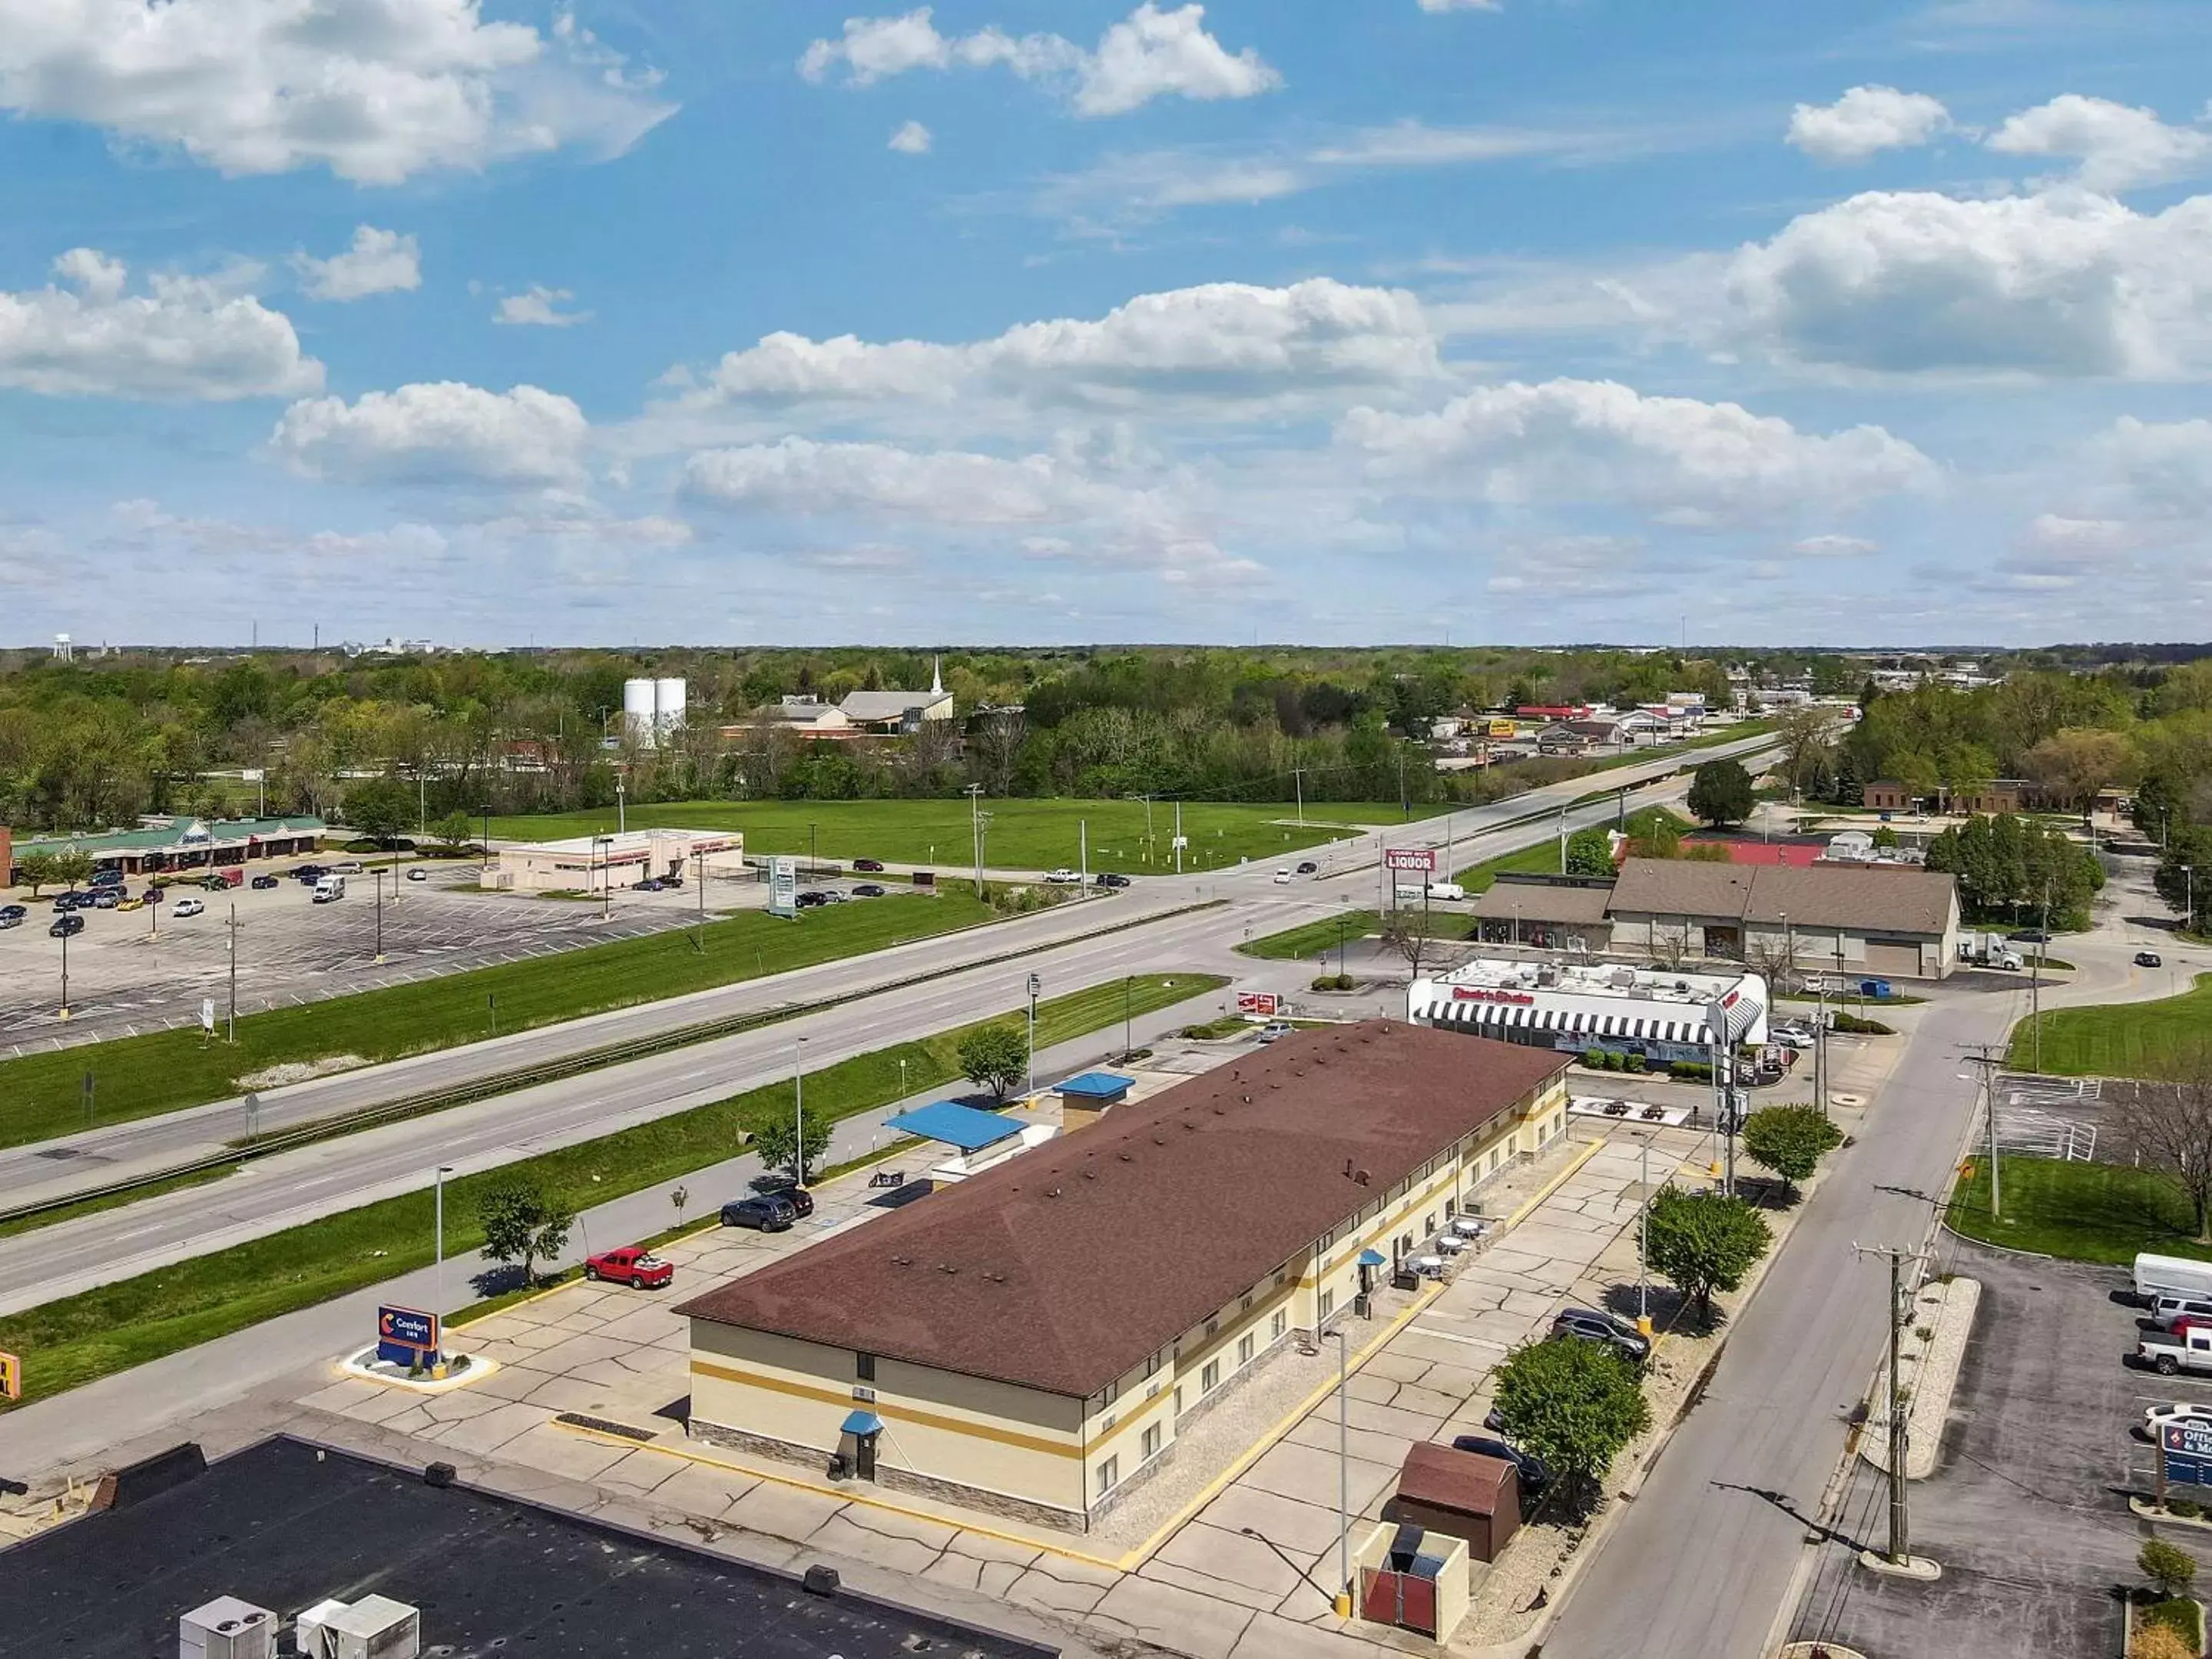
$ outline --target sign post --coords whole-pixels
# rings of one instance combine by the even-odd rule
[[[2168,1482],[2196,1486],[2212,1485],[2212,1419],[2181,1418],[2168,1420],[2160,1429],[2160,1455],[2159,1472],[2160,1504],[2165,1503],[2163,1488]]]
[[[768,860],[770,891],[768,912],[771,915],[794,920],[797,914],[797,859],[787,856],[775,856]]]
[[[1249,1017],[1274,1018],[1279,1012],[1279,1002],[1277,994],[1256,992],[1237,993],[1237,1003],[1239,1014]]]
[[[1391,908],[1398,908],[1399,893],[1398,873],[1419,872],[1423,876],[1422,890],[1425,902],[1429,884],[1433,880],[1438,855],[1434,848],[1396,848],[1384,849],[1385,869],[1390,872]]]

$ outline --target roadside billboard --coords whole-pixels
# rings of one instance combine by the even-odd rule
[[[1237,1011],[1242,1015],[1273,1018],[1279,1012],[1279,1000],[1275,993],[1243,992],[1237,994]]]
[[[1393,872],[1419,872],[1433,876],[1437,866],[1438,855],[1436,849],[1401,848],[1385,849],[1385,866]]]
[[[775,917],[794,918],[797,914],[797,859],[790,856],[775,856],[767,860],[770,890],[768,913]]]

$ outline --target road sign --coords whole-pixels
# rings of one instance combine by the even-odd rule
[[[440,1343],[440,1320],[434,1313],[394,1305],[380,1306],[378,1316],[378,1358],[410,1366],[430,1364],[438,1352]]]
[[[1385,849],[1385,864],[1387,868],[1398,872],[1417,871],[1433,874],[1437,866],[1437,854],[1435,848],[1401,848]]]
[[[768,860],[770,892],[768,911],[769,915],[787,918],[795,917],[797,912],[796,896],[797,860],[795,857],[777,856]]]
[[[2166,1481],[2193,1485],[2212,1485],[2212,1420],[2185,1418],[2168,1420],[2161,1428],[2160,1441]]]
[[[1275,994],[1251,992],[1237,994],[1237,1007],[1240,1014],[1267,1018],[1273,1018],[1279,1012],[1279,996]]]
[[[19,1357],[10,1352],[0,1352],[0,1397],[12,1401],[21,1399],[22,1385],[22,1363]]]

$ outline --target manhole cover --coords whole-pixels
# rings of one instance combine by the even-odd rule
[[[1863,1107],[1866,1103],[1865,1097],[1854,1093],[1837,1091],[1830,1094],[1829,1098],[1832,1103],[1850,1108]]]

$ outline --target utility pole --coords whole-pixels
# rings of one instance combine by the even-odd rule
[[[979,805],[983,787],[979,783],[970,783],[963,792],[969,796],[971,805],[971,841],[974,862],[975,896],[979,901],[984,896],[982,819]],[[1149,799],[1147,803],[1149,836]]]
[[[1558,836],[1559,851],[1559,873],[1564,876],[1568,872],[1567,830],[1566,820],[1567,811],[1566,805],[1563,803],[1559,808]]]
[[[1886,1558],[1887,1565],[1899,1569],[1911,1568],[1907,1505],[1906,1462],[1908,1452],[1907,1412],[1899,1395],[1901,1335],[1907,1315],[1903,1274],[1905,1263],[1920,1259],[1916,1252],[1889,1247],[1854,1246],[1855,1255],[1883,1256],[1888,1261],[1890,1285],[1888,1364],[1883,1383],[1888,1392],[1885,1406],[1887,1430],[1889,1504],[1889,1545]]]
[[[697,919],[695,927],[694,948],[699,955],[704,956],[703,933],[705,902],[705,870],[703,852],[694,853],[696,863],[696,881],[697,888]]]
[[[1297,801],[1297,822],[1299,826],[1304,826],[1302,778],[1304,768],[1294,768],[1293,772]]]
[[[1090,886],[1087,860],[1087,819],[1079,819],[1079,900],[1088,898]]]
[[[1027,1069],[1028,1093],[1033,1098],[1036,1093],[1035,1072],[1035,1049],[1038,1000],[1042,987],[1040,975],[1033,973],[1028,975],[1026,984],[1028,1005],[1028,1058]]]
[[[235,1033],[237,972],[237,924],[234,901],[229,906],[228,927],[228,980],[227,1040],[230,1045],[235,1046]]]
[[[381,944],[381,915],[383,902],[382,885],[386,872],[381,867],[372,872],[374,887],[374,944],[373,962],[381,964],[385,959]],[[234,958],[234,939],[233,954]]]
[[[1990,1207],[1993,1219],[2001,1217],[2000,1170],[1998,1162],[1999,1144],[1996,1118],[1993,1068],[1999,1065],[2002,1045],[1979,1044],[1980,1053],[1969,1057],[1969,1063],[1977,1066],[1976,1079],[1985,1115],[1990,1179]]]
[[[2040,972],[2047,946],[2051,884],[2047,878],[2041,908],[2039,933],[2031,973],[2031,1024],[2033,1069],[2038,1074],[2041,1073],[2041,1034],[2039,1013]]]
[[[1122,1063],[1128,1064],[1128,1056],[1133,1053],[1133,975],[1125,974],[1124,989],[1125,1017],[1125,1038]]]
[[[1652,1329],[1648,1313],[1648,1219],[1651,1193],[1649,1175],[1649,1139],[1647,1134],[1640,1143],[1641,1170],[1640,1182],[1644,1188],[1643,1202],[1639,1212],[1638,1260],[1638,1330],[1648,1338]]]
[[[796,1139],[794,1156],[794,1176],[799,1184],[804,1185],[805,1170],[804,1146],[803,1061],[805,1036],[796,1037],[794,1047],[794,1096]]]

